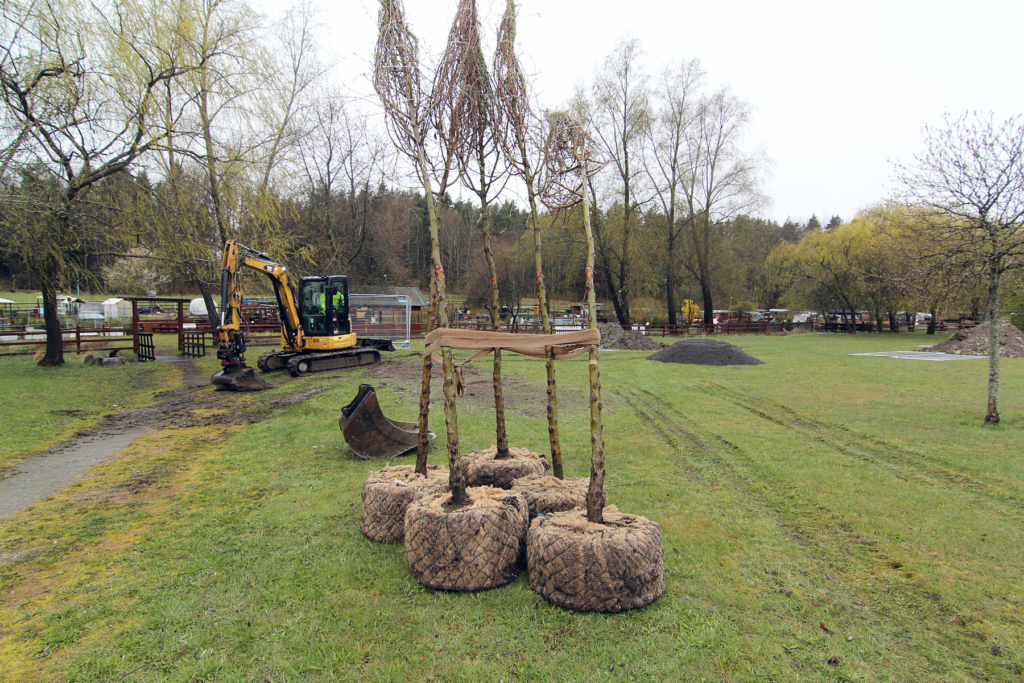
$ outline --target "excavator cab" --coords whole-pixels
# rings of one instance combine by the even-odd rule
[[[311,337],[341,336],[350,334],[348,280],[347,276],[316,276],[299,278],[300,319],[304,334]]]

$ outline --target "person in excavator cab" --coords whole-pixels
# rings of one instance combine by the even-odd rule
[[[333,334],[340,334],[340,326],[338,318],[339,311],[343,309],[345,300],[344,293],[339,288],[333,295],[334,316],[332,320],[332,330]],[[320,292],[316,297],[315,303],[319,308],[321,312],[326,313],[325,298],[325,292]]]

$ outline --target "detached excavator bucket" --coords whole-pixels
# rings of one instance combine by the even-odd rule
[[[358,393],[351,403],[342,408],[342,416],[339,423],[346,442],[358,457],[365,460],[378,460],[397,456],[416,448],[418,441],[418,424],[391,420],[382,413],[374,388],[367,384],[361,384]],[[432,432],[428,432],[428,440],[432,441],[437,436]]]
[[[256,369],[243,365],[226,366],[220,371],[214,374],[211,379],[217,387],[233,391],[259,391],[273,387],[258,375]]]

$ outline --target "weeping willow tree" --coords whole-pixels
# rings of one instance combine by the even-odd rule
[[[544,184],[543,180],[545,148],[543,122],[533,114],[528,87],[516,51],[516,8],[513,0],[508,0],[500,25],[494,62],[495,89],[500,128],[501,149],[513,173],[519,177],[525,185],[530,206],[530,225],[533,233],[538,302],[544,334],[551,334],[549,310],[542,260],[542,238],[538,202]],[[553,475],[560,478],[564,478],[558,422],[558,408],[553,347],[546,347],[547,415]]]
[[[570,114],[561,113],[551,117],[551,126],[547,144],[547,163],[551,181],[546,189],[544,200],[547,206],[560,215],[566,216],[578,206],[581,210],[587,248],[586,283],[589,329],[597,329],[596,296],[594,284],[595,242],[591,225],[590,208],[586,190],[588,182],[603,166],[595,144],[579,121]],[[588,521],[603,524],[604,482],[604,452],[601,391],[597,344],[590,346],[588,365],[590,392],[591,473],[586,502]]]
[[[422,181],[427,207],[431,245],[431,294],[429,326],[448,327],[445,275],[440,256],[438,205],[434,196],[443,197],[452,177],[454,141],[459,138],[460,128],[451,99],[456,90],[451,86],[454,71],[450,62],[451,42],[431,87],[423,76],[420,63],[418,42],[407,23],[401,0],[381,0],[378,21],[378,40],[376,45],[373,83],[385,112],[388,132],[395,147],[412,161]],[[450,485],[454,504],[466,502],[465,481],[459,465],[458,425],[455,400],[454,369],[451,349],[443,349],[444,402],[449,455]],[[425,353],[420,397],[419,432],[416,472],[425,476],[427,463],[430,379],[433,364],[430,355]],[[432,130],[445,140],[437,160],[428,153],[428,133]]]

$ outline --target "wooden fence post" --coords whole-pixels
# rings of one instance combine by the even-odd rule
[[[132,299],[132,316],[133,338],[133,352],[137,358],[139,354],[139,327],[140,325],[138,307],[138,299]]]
[[[184,322],[183,308],[184,304],[180,299],[178,302],[178,314],[177,318],[178,336],[178,345],[179,353],[184,352],[184,330],[183,326]]]
[[[81,333],[80,324],[76,323],[76,353],[81,354]]]

